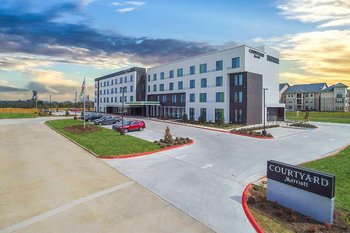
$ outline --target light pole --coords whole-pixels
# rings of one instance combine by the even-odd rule
[[[76,106],[77,100],[77,90],[75,93],[75,97],[74,110],[75,114],[74,117],[75,121],[77,119],[76,115],[76,111],[77,105]]]
[[[265,120],[266,116],[266,91],[269,89],[267,88],[263,88],[264,94],[264,107],[263,116],[263,120],[264,128],[262,132],[262,135],[266,136],[267,135],[266,128],[266,118]]]
[[[125,134],[124,129],[124,105],[125,99],[124,95],[125,91],[125,87],[123,87],[122,90],[122,125],[121,129],[120,134],[123,135]]]

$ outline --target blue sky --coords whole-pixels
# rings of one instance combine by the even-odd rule
[[[174,1],[163,0],[135,1],[99,0],[60,1],[56,0],[47,1],[38,0],[2,0],[0,8],[0,99],[28,99],[32,89],[37,89],[42,99],[47,99],[50,94],[58,100],[72,100],[84,76],[92,87],[93,78],[131,66],[150,66],[215,50],[238,43],[254,45],[267,44],[281,51],[281,82],[299,83],[326,82],[331,85],[340,82],[350,85],[350,75],[344,67],[349,67],[350,62],[347,58],[350,51],[350,3],[346,0],[263,0],[201,1],[197,0],[189,1],[182,0]]]

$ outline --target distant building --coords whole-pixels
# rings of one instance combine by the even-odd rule
[[[294,85],[289,87],[286,92],[286,110],[291,111],[320,111],[320,92],[328,87],[326,83],[316,83],[314,84],[308,84]]]
[[[280,83],[279,86],[279,97],[280,101],[278,102],[283,103],[285,104],[286,102],[286,95],[287,89],[291,86],[287,83]]]
[[[321,100],[320,111],[328,111],[332,112],[334,111],[339,112],[348,111],[349,105],[349,91],[346,89],[349,87],[341,83],[340,83],[333,85],[321,91],[321,97],[320,95]]]

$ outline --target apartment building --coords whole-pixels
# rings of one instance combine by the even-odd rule
[[[286,95],[287,91],[290,86],[288,83],[282,83],[280,84],[279,85],[279,95],[280,101],[278,102],[285,104],[286,102]]]
[[[120,87],[127,86],[131,91],[124,93],[126,97],[124,104],[129,114],[152,116],[166,116],[176,118],[180,118],[186,113],[191,120],[214,121],[223,120],[227,123],[237,123],[254,124],[263,122],[264,102],[264,88],[266,94],[265,99],[266,107],[265,116],[267,120],[284,120],[284,104],[279,104],[279,55],[277,51],[264,46],[256,48],[245,45],[235,47],[173,62],[148,69],[146,74],[143,68],[133,68],[97,78],[95,82],[97,96],[95,106],[98,112],[120,113],[121,97]],[[136,87],[144,85],[145,89]],[[114,88],[113,94],[110,92]]]
[[[135,67],[128,69],[100,77],[95,79],[95,112],[112,113],[122,113],[122,105],[124,105],[127,114],[136,115],[145,115],[145,110],[141,102],[146,99],[145,93],[145,89],[146,69],[144,68]]]
[[[333,85],[321,91],[320,94],[321,102],[320,107],[320,111],[337,111],[337,112],[341,111],[341,112],[345,111],[349,111],[348,107],[349,105],[348,101],[349,101],[348,91],[347,88],[349,87],[341,83],[340,83]]]
[[[320,111],[320,92],[328,87],[326,83],[316,83],[314,84],[308,84],[294,85],[289,87],[286,92],[286,110],[291,111]]]

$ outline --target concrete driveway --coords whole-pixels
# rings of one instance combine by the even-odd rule
[[[309,130],[274,129],[268,130],[276,135],[278,139],[268,140],[256,139],[223,133],[147,120],[143,119],[148,127],[142,132],[129,133],[134,136],[153,141],[162,138],[167,125],[169,126],[173,135],[193,138],[196,141],[194,145],[146,156],[119,160],[103,160],[147,188],[217,232],[254,232],[241,207],[241,195],[246,185],[260,178],[266,174],[266,161],[272,159],[293,164],[297,164],[322,157],[350,143],[350,125],[318,123],[319,129]]]
[[[58,232],[136,232],[162,232],[166,233],[173,232],[212,232],[211,230],[169,203],[128,178],[49,128],[42,123],[49,118],[0,120],[0,232],[30,232],[34,233],[43,232],[53,233]]]

